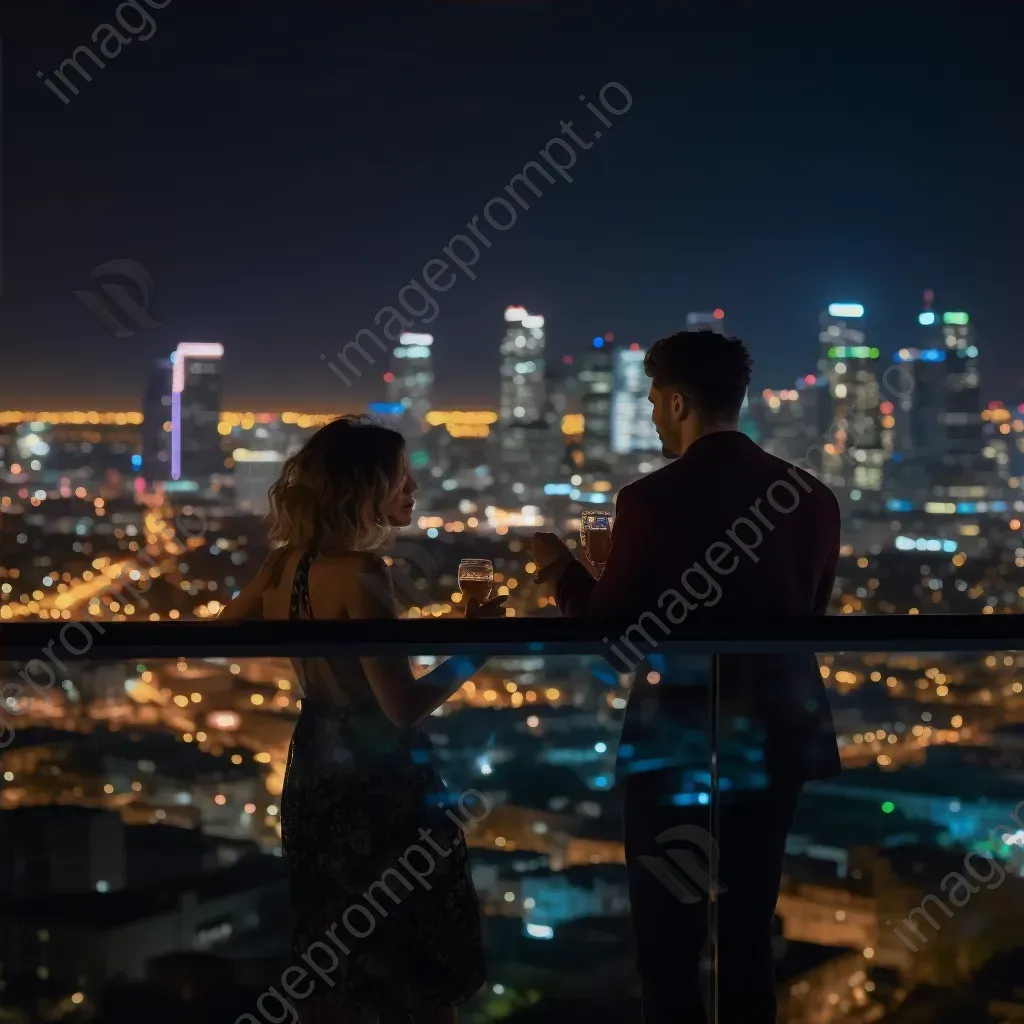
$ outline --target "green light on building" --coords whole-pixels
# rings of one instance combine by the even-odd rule
[[[969,323],[969,317],[967,313],[963,312],[945,312],[943,315],[943,324],[966,325]]]
[[[883,813],[890,814],[895,810],[893,801],[886,801],[881,804],[881,809]]]
[[[873,359],[879,358],[880,352],[877,347],[871,347],[869,350],[869,357]]]
[[[410,464],[413,468],[421,469],[427,467],[430,463],[430,457],[428,453],[421,450],[411,452],[409,460]]]
[[[828,351],[828,358],[833,359],[841,359],[847,357],[847,348],[844,346],[833,346]]]

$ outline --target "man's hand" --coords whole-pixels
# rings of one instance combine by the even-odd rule
[[[504,604],[507,600],[507,595],[501,595],[486,602],[480,602],[472,598],[466,598],[464,616],[469,619],[492,618],[503,618],[507,616]]]
[[[561,538],[552,533],[539,532],[534,535],[530,548],[532,557],[538,568],[534,576],[535,582],[544,582],[558,575],[573,558],[572,554]]]

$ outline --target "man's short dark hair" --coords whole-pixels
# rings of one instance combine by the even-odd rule
[[[645,354],[644,369],[657,388],[671,387],[688,396],[702,415],[713,417],[733,417],[738,414],[749,384],[753,362],[743,341],[708,331],[682,331],[657,340]]]

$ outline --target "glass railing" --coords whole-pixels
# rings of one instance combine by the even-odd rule
[[[1024,895],[1024,661],[1014,616],[848,616],[703,633],[688,640],[637,637],[636,678],[609,648],[630,627],[545,619],[403,621],[396,623],[16,623],[0,628],[3,663],[0,724],[0,1019],[301,1021],[307,998],[341,990],[340,976],[398,922],[446,921],[423,960],[465,987],[462,1021],[640,1020],[641,974],[671,976],[677,1005],[696,990],[710,1020],[738,1020],[737,998],[774,984],[780,1022],[907,1020],[1011,1020],[1019,1012]],[[413,760],[440,773],[436,836],[393,837],[376,882],[330,888],[331,870],[301,874],[325,831],[355,848],[387,818],[410,793],[369,793],[355,803],[302,802],[285,790],[290,746],[303,699],[291,658],[334,658],[338,666],[381,655],[408,655],[425,672],[448,656],[482,663],[423,725]],[[808,746],[807,732],[780,751],[780,729],[764,697],[782,661],[761,662],[754,689],[740,695],[735,654],[811,659],[827,690],[842,772],[806,768],[802,792],[779,786],[776,765]],[[480,910],[486,979],[477,976],[438,891],[472,902],[466,887],[450,890],[455,839],[464,846]],[[324,925],[324,935],[305,934],[305,956],[291,945],[295,898]],[[767,982],[755,970],[763,940],[770,946]],[[296,738],[295,763],[320,740]],[[751,964],[744,987],[735,984],[739,961]],[[326,878],[318,900],[307,884]],[[629,915],[641,920],[639,949]]]

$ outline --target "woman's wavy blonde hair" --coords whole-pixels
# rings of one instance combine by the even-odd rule
[[[400,433],[363,416],[344,415],[319,429],[295,454],[285,461],[280,479],[269,489],[269,536],[271,541],[288,548],[315,547],[329,538],[332,545],[347,550],[372,550],[391,538],[392,528],[380,511],[382,502],[397,491],[402,483],[405,441]]]

